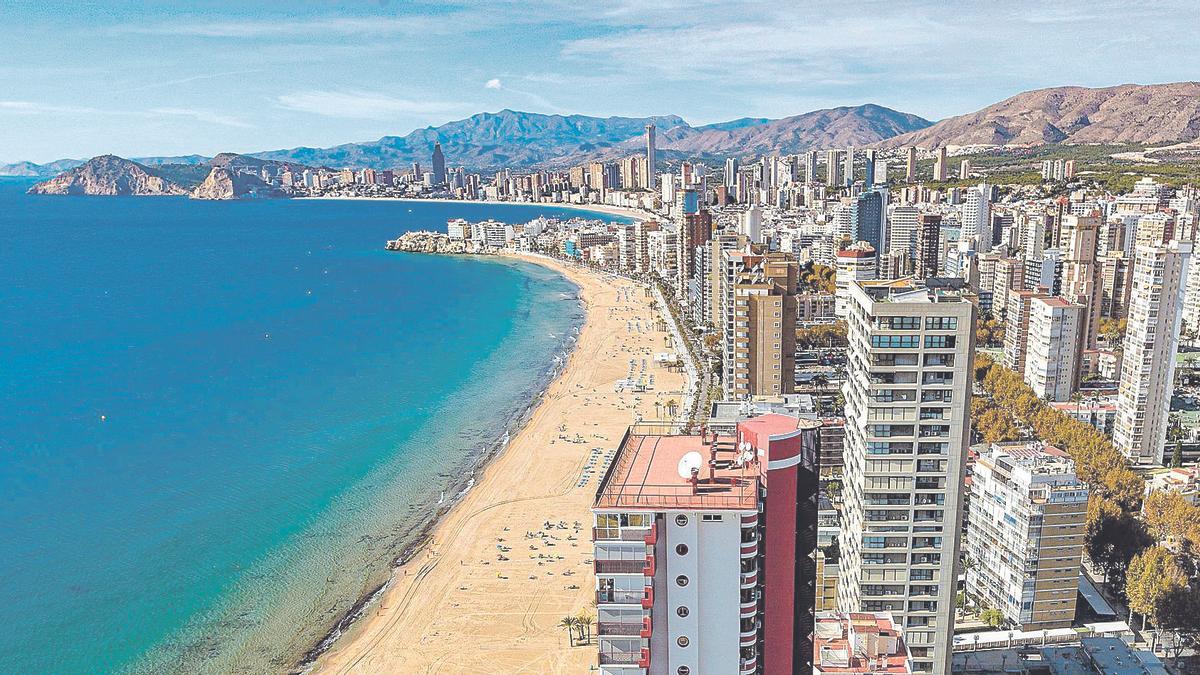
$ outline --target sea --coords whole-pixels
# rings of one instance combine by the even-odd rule
[[[584,318],[575,285],[543,267],[509,260],[385,252],[385,240],[415,229],[443,230],[450,217],[522,223],[539,216],[621,218],[532,205],[368,200],[282,200],[211,202],[174,198],[27,196],[28,180],[0,179],[0,652],[0,673],[285,672],[379,585],[434,518],[470,487],[476,471],[521,420],[555,372]]]

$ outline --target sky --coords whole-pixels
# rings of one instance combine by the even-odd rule
[[[219,2],[0,0],[0,162],[83,158],[105,153],[142,156],[244,152],[371,140],[502,108],[542,113],[637,116],[678,114],[694,125],[744,117],[781,117],[829,107],[875,103],[935,120],[968,112],[1028,89],[1064,85],[1102,86],[1181,81],[1200,77],[1200,51],[1190,45],[1200,24],[1194,1],[988,2],[839,2],[671,0],[492,0],[473,2],[287,0]]]

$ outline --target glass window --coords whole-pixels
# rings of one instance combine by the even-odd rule
[[[925,328],[929,330],[955,330],[957,327],[957,317],[926,317]]]

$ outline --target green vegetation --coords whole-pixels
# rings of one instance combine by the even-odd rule
[[[832,324],[823,324],[796,329],[796,343],[798,348],[803,349],[838,347],[844,347],[848,346],[847,335],[847,328],[844,321],[838,321]]]
[[[993,628],[1000,628],[1004,623],[1004,616],[999,610],[989,607],[982,610],[979,614],[979,620],[986,625]]]
[[[836,291],[835,276],[835,270],[829,266],[813,263],[800,271],[798,285],[801,293],[819,293],[832,294]]]

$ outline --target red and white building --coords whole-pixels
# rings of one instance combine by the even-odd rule
[[[800,673],[812,669],[819,444],[819,422],[771,413],[740,422],[732,434],[702,433],[683,436],[640,426],[629,428],[598,490],[593,511],[600,672],[605,675],[697,675],[703,673]]]
[[[821,612],[816,615],[814,674],[833,675],[867,673],[888,673],[898,675],[913,674],[913,663],[900,629],[888,612],[860,612],[845,614],[837,612]]]

